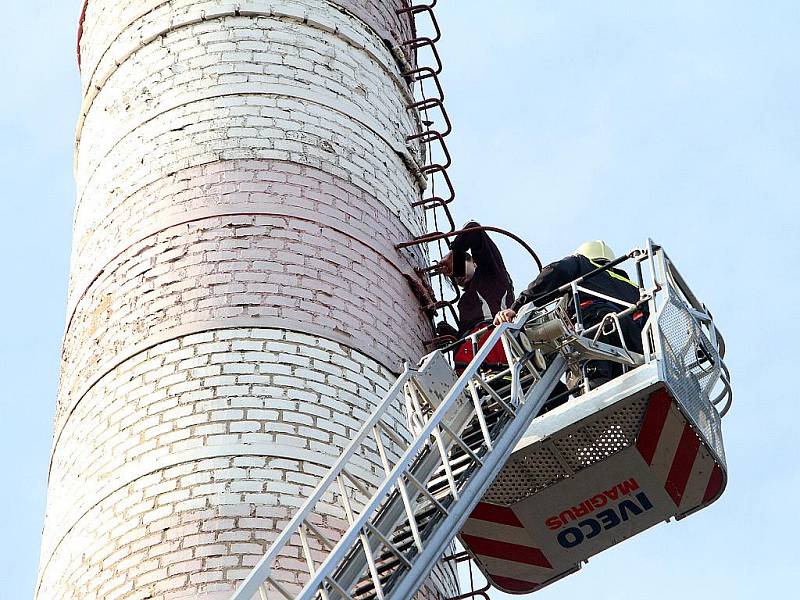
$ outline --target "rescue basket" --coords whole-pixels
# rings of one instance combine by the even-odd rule
[[[721,430],[721,417],[729,408],[732,394],[723,360],[724,344],[705,306],[697,300],[663,250],[652,251],[658,263],[650,306],[651,318],[643,334],[644,362],[621,376],[534,419],[526,433],[461,530],[459,539],[493,587],[514,594],[530,593],[578,570],[590,557],[665,520],[683,518],[715,502],[726,488],[727,472]],[[542,336],[525,341],[530,345],[543,344]],[[554,320],[547,323],[553,337]]]

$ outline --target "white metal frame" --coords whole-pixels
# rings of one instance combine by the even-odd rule
[[[631,367],[661,358],[664,348],[658,320],[668,302],[679,303],[698,326],[722,387],[713,402],[724,416],[731,404],[730,378],[723,362],[724,343],[707,309],[698,301],[662,249],[649,240],[646,247],[627,254],[635,266],[643,294],[637,305],[608,298],[624,308],[607,319],[619,329],[618,319],[647,303],[651,314],[643,333],[644,356],[629,352],[621,338],[621,348],[598,342],[596,337],[605,322],[583,329],[579,311],[574,326],[566,315],[563,302],[555,300],[543,309],[525,308],[513,323],[495,327],[464,372],[457,379],[439,351],[427,355],[415,369],[408,365],[347,448],[230,600],[265,600],[269,598],[338,600],[353,598],[352,588],[368,586],[374,598],[405,600],[413,596],[501,468],[568,368],[588,359],[614,360]],[[292,583],[279,580],[273,570],[277,559],[293,547],[298,547],[307,568],[306,576]],[[337,542],[324,531],[325,514],[337,500],[350,526]],[[501,373],[483,373],[483,364],[496,343],[503,343],[509,367]],[[376,489],[363,477],[364,453],[374,453],[376,448],[384,474]],[[410,443],[393,430],[388,419],[404,408],[414,438]],[[582,278],[560,289],[576,299],[578,292],[597,294],[580,286]],[[550,338],[542,342],[531,333],[549,328]],[[427,528],[419,528],[418,517],[426,509]],[[548,351],[548,366],[541,370],[542,347]],[[316,540],[320,548],[312,549],[312,540]],[[390,456],[401,456],[393,465]],[[368,500],[353,503],[352,497]]]
[[[384,599],[374,560],[375,547],[383,544],[391,548],[387,530],[381,531],[373,521],[389,496],[396,491],[402,499],[402,510],[397,511],[400,519],[413,522],[412,501],[427,496],[441,507],[446,516],[435,537],[423,543],[418,532],[413,534],[418,553],[413,558],[411,581],[418,582],[428,573],[467,515],[465,511],[448,511],[439,499],[431,498],[425,489],[427,481],[419,481],[412,469],[412,464],[425,450],[438,452],[437,463],[448,464],[448,451],[454,445],[461,446],[487,475],[498,471],[538,409],[542,405],[563,372],[564,359],[554,361],[544,374],[520,362],[511,361],[510,372],[512,393],[509,399],[500,398],[479,374],[482,364],[493,346],[502,340],[513,356],[516,343],[508,337],[508,331],[518,331],[525,322],[502,325],[492,333],[486,343],[440,404],[434,399],[425,399],[440,406],[427,419],[414,441],[405,450],[399,462],[390,469],[385,453],[381,450],[381,458],[388,471],[380,487],[369,495],[364,484],[348,467],[361,449],[371,441],[381,448],[387,435],[396,445],[402,441],[384,422],[387,413],[400,402],[400,397],[418,372],[424,370],[425,364],[418,370],[406,367],[385,398],[317,488],[233,596],[232,600],[267,598],[266,584],[270,585],[284,598],[312,599],[319,593],[324,597],[349,598],[348,591],[333,574],[354,546],[360,545],[378,597]],[[304,541],[303,546],[311,577],[298,595],[292,596],[272,574],[274,562],[294,535],[305,536],[312,532],[325,546],[334,548],[321,565],[315,566]],[[310,518],[330,488],[335,485],[340,488],[340,496],[347,505],[347,482],[371,499],[358,515],[352,506],[344,507],[352,522],[350,528],[336,544],[326,538]],[[477,413],[482,413],[476,388],[487,392],[482,398],[491,398],[512,416],[516,425],[514,434],[501,436],[500,441],[491,439],[484,423],[481,428],[488,451],[480,457],[459,438],[461,431]],[[472,481],[463,489],[457,489],[452,474],[448,474],[450,494],[457,504],[477,502],[482,492],[492,481],[489,475]],[[424,411],[414,410],[416,419],[424,419]],[[429,467],[424,474],[428,479],[437,469]],[[403,583],[402,590],[410,584]]]

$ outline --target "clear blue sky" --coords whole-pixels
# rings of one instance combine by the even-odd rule
[[[604,238],[622,251],[650,236],[663,244],[712,311],[727,338],[737,402],[724,424],[730,470],[729,490],[716,505],[678,524],[662,525],[593,559],[582,572],[538,594],[537,598],[689,598],[774,596],[796,587],[791,505],[800,492],[800,474],[793,460],[797,420],[793,351],[800,332],[795,316],[800,290],[797,280],[800,159],[800,3],[789,1],[561,2],[444,0],[439,11],[448,106],[457,129],[450,140],[459,195],[455,210],[459,222],[470,218],[512,229],[532,242],[546,260],[560,258],[585,238]],[[37,3],[8,3],[0,57],[0,135],[4,277],[0,305],[2,318],[0,424],[2,543],[0,547],[0,599],[31,598],[37,565],[65,307],[74,184],[72,178],[72,135],[80,101],[74,45],[79,0],[43,0]],[[518,288],[533,275],[532,267],[519,249],[502,242]]]

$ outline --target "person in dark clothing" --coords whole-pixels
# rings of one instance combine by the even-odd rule
[[[481,322],[492,319],[497,312],[509,307],[514,300],[513,284],[505,266],[502,256],[498,248],[485,231],[481,230],[478,222],[471,221],[464,226],[464,231],[455,237],[451,245],[451,251],[440,263],[440,271],[449,276],[463,289],[458,304],[458,337],[465,335]]]
[[[455,237],[451,245],[451,252],[440,261],[439,266],[441,272],[448,276],[463,290],[458,303],[458,330],[443,322],[437,325],[437,334],[442,335],[451,335],[459,339],[469,334],[484,322],[489,321],[500,311],[509,307],[514,300],[513,283],[498,248],[476,221],[471,221],[464,226],[464,231]],[[457,350],[455,356],[457,364],[468,363],[472,350],[464,347],[464,352]]]
[[[499,312],[495,318],[495,324],[512,321],[520,307],[531,302],[540,307],[555,298],[547,295],[562,286],[603,266],[615,258],[611,250],[602,240],[583,243],[574,254],[545,267],[537,278],[523,291],[510,308]],[[640,291],[638,286],[630,280],[625,272],[619,269],[611,268],[582,281],[581,286],[589,290],[633,304],[640,300]],[[600,323],[607,314],[622,311],[625,307],[604,298],[580,291],[579,295],[580,309],[584,327],[589,328]],[[638,353],[643,351],[641,333],[648,316],[646,307],[619,319],[623,338],[628,349]],[[592,388],[602,384],[622,373],[622,366],[610,361],[591,361],[586,364],[585,372]],[[597,340],[616,346],[621,346],[619,333],[615,331],[608,333],[601,333]]]

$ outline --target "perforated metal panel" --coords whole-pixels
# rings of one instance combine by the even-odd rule
[[[628,447],[634,443],[641,424],[646,405],[646,400],[642,398],[625,405],[601,419],[583,427],[573,434],[569,434],[555,440],[555,445],[571,469],[576,472],[600,461]]]
[[[509,506],[520,500],[528,497],[568,476],[569,472],[565,470],[555,454],[554,450],[547,446],[540,444],[534,451],[519,457],[512,457],[506,464],[492,485],[483,497],[485,501],[497,504]]]
[[[512,456],[485,495],[485,501],[506,506],[510,506],[628,447],[634,443],[642,421],[647,403],[644,397],[631,402],[621,403],[602,416],[596,415],[592,418],[586,419],[587,423],[576,430],[553,439],[551,443],[546,441],[534,444],[522,455]]]
[[[721,429],[721,418],[709,399],[709,395],[718,379],[721,360],[716,350],[704,333],[700,324],[690,313],[677,294],[670,286],[668,298],[658,319],[659,328],[663,352],[664,376],[674,396],[682,406],[693,423],[703,435],[724,465],[725,459]]]

